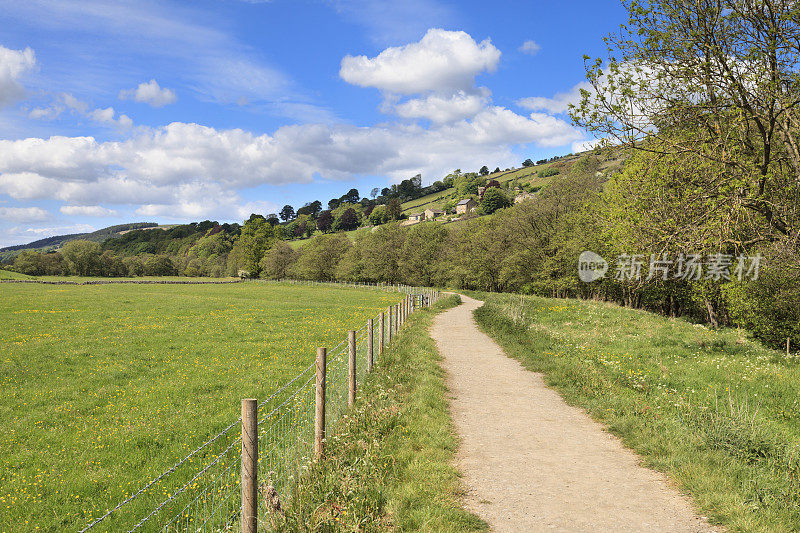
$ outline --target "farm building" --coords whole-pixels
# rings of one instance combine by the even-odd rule
[[[473,210],[477,205],[474,199],[470,198],[466,198],[468,199],[463,199],[458,202],[456,206],[456,214],[465,214]]]
[[[444,211],[437,209],[436,209],[429,208],[424,211],[424,216],[423,220],[432,220],[440,216],[444,215]]]
[[[414,213],[409,215],[408,220],[410,222],[419,222],[426,219],[426,214],[424,213]]]

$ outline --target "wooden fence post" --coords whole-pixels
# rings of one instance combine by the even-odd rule
[[[367,341],[367,372],[372,372],[373,368],[374,360],[374,320],[370,318],[367,325],[368,330]]]
[[[241,399],[241,406],[242,423],[241,486],[241,533],[257,533],[257,470],[258,452],[257,429],[257,399]]]
[[[349,381],[348,406],[352,408],[355,402],[356,388],[356,332],[352,330],[348,331],[349,361]]]
[[[380,314],[379,325],[379,356],[382,356],[384,348],[384,344],[385,340],[384,335],[385,313],[381,312]]]
[[[314,456],[318,459],[322,454],[324,445],[326,417],[325,413],[326,381],[326,354],[327,350],[324,346],[317,349],[316,364],[316,385],[315,410]]]
[[[387,343],[388,345],[391,341],[392,337],[392,306],[387,307]]]

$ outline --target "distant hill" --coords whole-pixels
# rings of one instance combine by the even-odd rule
[[[98,242],[102,242],[110,236],[123,233],[134,229],[157,228],[159,224],[152,222],[138,222],[111,226],[92,232],[54,236],[31,242],[31,243],[0,248],[0,261],[8,261],[23,250],[45,250],[58,248],[68,241],[80,239]]]

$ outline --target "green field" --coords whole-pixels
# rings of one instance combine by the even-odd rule
[[[346,330],[358,328],[385,307],[399,300],[399,294],[371,290],[291,286],[255,282],[225,285],[70,285],[0,284],[2,300],[0,419],[3,428],[0,450],[0,531],[75,530],[117,503],[238,416],[241,397],[264,398],[313,361],[316,346],[334,346],[345,338]]]
[[[692,494],[700,512],[733,531],[797,531],[800,526],[800,371],[799,358],[766,348],[746,338],[742,331],[727,329],[712,331],[704,326],[605,303],[478,293],[488,303],[475,313],[479,324],[530,370],[544,372],[549,383],[560,391],[569,402],[582,406],[643,457],[646,465],[669,474],[683,490]]]
[[[34,279],[29,276],[8,270],[0,269],[0,280],[5,280],[26,279]]]

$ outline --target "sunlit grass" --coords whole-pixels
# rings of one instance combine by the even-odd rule
[[[400,299],[398,294],[371,290],[291,286],[246,283],[222,285],[100,285],[96,286],[1,284],[0,331],[0,503],[0,531],[65,530],[81,526],[125,497],[208,437],[238,417],[241,397],[263,398],[314,360],[316,346],[334,346],[344,339],[347,329],[357,329],[382,309]]]

